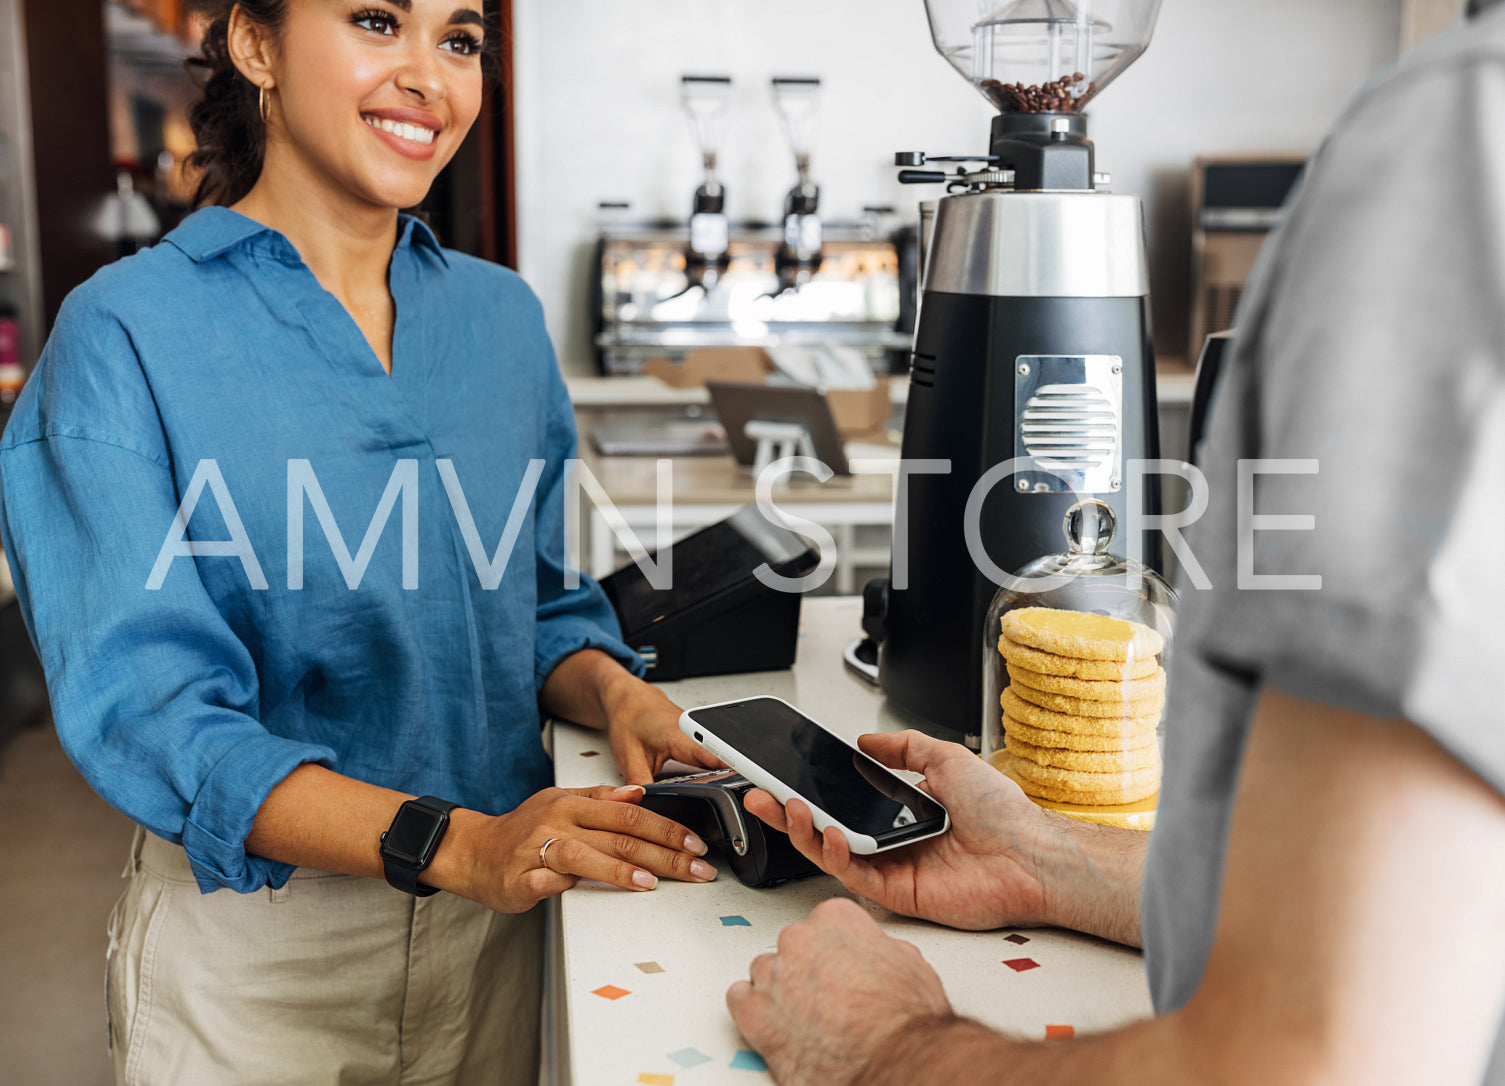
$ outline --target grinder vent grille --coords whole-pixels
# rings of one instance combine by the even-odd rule
[[[1027,459],[1030,468],[1015,475],[1020,491],[1057,492],[1074,489],[1082,494],[1119,490],[1122,453],[1122,360],[1116,356],[1022,356],[1016,360],[1016,456]]]

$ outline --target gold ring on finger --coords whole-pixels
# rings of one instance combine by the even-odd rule
[[[548,848],[560,839],[557,838],[549,838],[539,847],[539,859],[542,867],[551,870],[547,862],[546,856]]]

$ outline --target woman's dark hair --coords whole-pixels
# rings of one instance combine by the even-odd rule
[[[259,89],[241,74],[232,61],[228,46],[229,19],[237,0],[223,0],[196,5],[211,20],[203,39],[200,56],[189,58],[186,64],[202,90],[199,98],[189,109],[189,121],[197,146],[187,160],[188,168],[201,171],[191,207],[234,204],[247,194],[260,175],[265,151],[265,128],[260,116]],[[287,0],[240,0],[239,5],[251,20],[276,35],[286,17]]]
[[[201,171],[191,205],[195,209],[208,205],[229,205],[237,202],[249,192],[261,174],[265,151],[265,127],[260,116],[259,89],[241,74],[231,59],[228,44],[229,19],[237,5],[248,18],[276,37],[285,21],[290,0],[198,0],[189,6],[210,18],[199,55],[188,59],[185,64],[201,90],[200,98],[189,108],[188,117],[197,146],[187,160],[188,169]],[[485,32],[481,58],[482,70],[488,81],[497,73],[501,52],[494,0],[487,0],[485,6]]]

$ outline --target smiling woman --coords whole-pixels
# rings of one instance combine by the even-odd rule
[[[476,119],[495,35],[478,11],[452,0],[249,0],[217,3],[198,68],[208,75],[196,110],[198,208],[158,245],[104,269],[70,295],[0,442],[0,527],[64,748],[96,791],[139,824],[128,887],[112,917],[107,989],[111,1038],[121,1082],[335,1082],[536,1084],[542,951],[540,901],[590,877],[626,890],[651,891],[659,878],[708,881],[704,842],[637,805],[640,788],[555,789],[538,728],[545,713],[602,729],[627,781],[645,784],[669,757],[707,765],[707,756],[677,730],[678,707],[645,682],[598,585],[564,577],[564,476],[576,445],[572,412],[535,297],[513,272],[445,248],[422,222],[399,211],[421,201]],[[514,519],[506,503],[476,502],[463,531],[441,502],[395,502],[425,477],[510,494],[527,480],[534,500]],[[329,545],[274,556],[249,580],[232,540],[292,538],[310,506]],[[167,523],[180,524],[185,558],[152,577]],[[504,560],[483,578],[472,537]]]

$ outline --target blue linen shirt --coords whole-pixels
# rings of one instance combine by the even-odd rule
[[[553,780],[539,732],[538,691],[553,668],[571,652],[600,647],[641,674],[600,588],[585,577],[566,590],[563,519],[565,465],[575,453],[574,419],[534,295],[507,269],[443,249],[423,223],[403,215],[388,274],[397,311],[390,378],[345,309],[317,280],[285,236],[224,207],[194,212],[159,245],[104,269],[67,297],[49,341],[0,441],[0,526],[26,624],[45,668],[56,727],[68,755],[103,798],[150,831],[184,846],[202,891],[281,886],[293,868],[247,853],[243,842],[267,793],[300,764],[316,763],[360,780],[502,814]],[[160,558],[196,474],[204,485],[185,529],[191,545],[242,538],[251,551]],[[480,573],[497,553],[528,476],[538,479],[499,584],[488,588]]]

